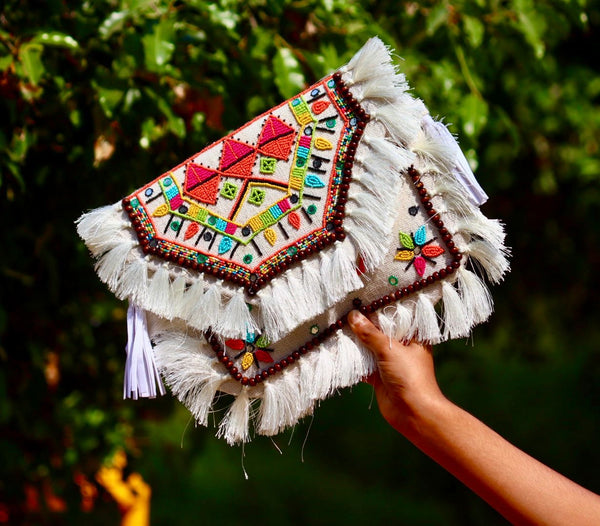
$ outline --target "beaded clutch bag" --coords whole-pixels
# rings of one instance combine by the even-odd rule
[[[135,398],[164,392],[160,377],[204,426],[217,394],[231,394],[232,402],[216,432],[231,444],[248,441],[253,434],[274,435],[313,411],[315,404],[342,387],[353,385],[375,369],[374,359],[347,328],[346,315],[354,307],[370,315],[390,337],[434,343],[467,335],[475,324],[486,321],[493,307],[488,290],[474,269],[486,274],[491,282],[499,282],[508,269],[502,224],[485,217],[478,208],[486,199],[458,146],[444,125],[432,119],[423,103],[408,94],[406,80],[392,64],[389,49],[374,37],[344,66],[291,99],[271,109],[114,204],[85,214],[78,220],[78,231],[95,257],[98,275],[118,297],[129,300],[125,396]]]

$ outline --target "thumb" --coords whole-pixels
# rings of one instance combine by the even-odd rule
[[[390,344],[389,338],[368,319],[357,310],[352,310],[348,315],[348,322],[351,329],[364,345],[366,345],[375,355],[378,361],[386,358],[388,355]]]

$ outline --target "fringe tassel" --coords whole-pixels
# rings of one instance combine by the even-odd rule
[[[370,352],[364,353],[356,344],[353,340],[342,331],[338,331],[335,341],[332,341],[331,346],[335,351],[334,354],[335,387],[340,388],[351,386],[369,375],[375,369],[374,360]]]
[[[319,349],[313,373],[312,382],[310,392],[312,400],[321,400],[326,398],[332,393],[336,386],[334,385],[335,371],[335,365],[332,354],[327,348],[327,344],[322,344]]]
[[[476,240],[469,243],[464,251],[470,256],[471,260],[478,264],[477,266],[484,270],[489,280],[493,283],[498,283],[503,280],[504,275],[509,269],[509,263],[503,251],[503,247],[497,247],[484,240]]]
[[[419,137],[423,135],[420,124],[423,116],[427,114],[427,110],[425,106],[420,100],[407,97],[403,97],[402,100],[389,104],[381,104],[376,106],[370,110],[372,117],[381,123],[397,144],[408,145],[412,151],[416,151],[415,146],[415,141],[419,141]],[[421,142],[417,142],[416,145],[421,144]]]
[[[182,309],[182,318],[188,322],[191,326],[201,330],[205,325],[202,308],[204,292],[204,281],[200,275],[192,281],[192,284],[185,293],[184,301],[184,305]]]
[[[258,326],[253,318],[246,302],[243,291],[241,289],[233,295],[224,308],[214,328],[215,332],[223,336],[233,338],[244,338],[248,332],[254,333],[258,330]]]
[[[118,298],[122,300],[128,298],[134,303],[138,305],[146,305],[147,291],[149,283],[148,278],[148,265],[145,257],[135,257],[125,268],[121,277]]]
[[[325,309],[324,294],[323,296],[322,285],[323,281],[320,269],[307,260],[304,260],[301,265],[302,271],[302,281],[306,290],[315,292],[311,297],[309,302],[312,306],[312,313],[321,312]],[[311,312],[311,309],[306,310]]]
[[[353,246],[349,243],[341,242],[337,242],[328,266],[322,268],[323,281],[327,285],[323,288],[328,301],[331,305],[345,296],[348,292],[356,290],[364,285],[357,272],[356,263],[356,252]]]
[[[249,441],[249,427],[250,401],[248,393],[248,388],[242,387],[240,392],[236,397],[230,408],[225,416],[221,421],[217,434],[217,438],[224,438],[230,446],[238,443],[245,443]]]
[[[104,254],[97,262],[95,266],[96,271],[101,280],[109,286],[113,290],[117,288],[127,259],[134,245],[132,242],[124,242],[115,246]]]
[[[227,378],[216,372],[213,368],[214,358],[204,354],[200,350],[202,346],[206,344],[195,338],[174,330],[170,330],[170,324],[164,320],[161,320],[163,334],[160,327],[154,337],[156,344],[154,349],[156,362],[167,384],[171,389],[173,393],[190,411],[200,425],[206,426],[208,422],[208,415],[211,409],[214,398],[219,388]]]
[[[418,339],[423,342],[427,342],[433,344],[437,343],[441,340],[441,335],[438,321],[438,317],[432,302],[425,293],[420,292],[415,306],[412,333],[418,335]]]
[[[172,285],[171,291],[172,303],[172,317],[185,318],[184,310],[186,305],[185,299],[185,295],[187,280],[187,276],[184,274],[182,274],[176,278]]]
[[[158,315],[162,316],[169,320],[173,319],[171,286],[171,282],[168,268],[166,263],[159,265],[150,279],[150,283],[148,289],[147,302],[144,306],[147,310],[151,311]]]
[[[444,318],[443,337],[444,340],[463,337],[469,335],[471,328],[471,319],[468,314],[455,286],[447,281],[442,281],[442,288],[443,320]]]
[[[196,307],[202,309],[203,322],[203,329],[209,328],[215,320],[220,319],[222,304],[221,285],[217,282],[209,286],[206,290],[201,300],[201,304]]]
[[[399,302],[396,306],[395,311],[393,315],[394,331],[392,335],[393,338],[400,341],[405,341],[409,339],[410,332],[411,328],[412,318],[413,317],[412,312],[405,304]]]
[[[121,203],[115,203],[115,204],[102,207],[91,211],[82,215],[76,222],[78,235],[85,241],[86,245],[94,257],[96,257],[120,244],[123,239],[122,235],[124,230],[130,226],[130,223],[124,218]]]
[[[449,156],[452,162],[452,172],[456,180],[460,182],[468,194],[473,204],[479,206],[485,203],[489,198],[477,181],[463,153],[454,137],[443,123],[438,121],[434,121],[428,114],[422,119],[422,125],[427,135],[439,144],[443,145],[448,148],[451,153]]]
[[[126,348],[127,355],[124,378],[124,399],[153,398],[157,397],[157,387],[159,395],[165,395],[165,390],[160,378],[154,359],[154,352],[148,332],[145,312],[131,302],[128,307],[127,318],[128,340]]]
[[[487,240],[493,245],[500,247],[504,247],[505,234],[503,224],[497,220],[487,218],[476,208],[468,218],[464,218],[457,222],[456,229],[460,232],[468,234],[473,237],[478,237]]]
[[[377,188],[386,193],[390,193],[387,187],[388,182],[394,182],[384,180],[384,184],[378,184],[382,177],[385,178],[387,173],[391,177],[398,178],[397,173],[411,166],[416,161],[416,155],[408,149],[399,148],[389,141],[380,137],[368,138],[367,134],[363,139],[368,148],[364,150],[360,147],[357,151],[357,161],[367,170],[367,174],[360,176],[359,179],[365,188],[372,190],[367,178],[367,176],[378,182]]]
[[[278,433],[290,425],[296,422],[306,409],[306,403],[303,399],[298,381],[297,374],[286,370],[272,380],[264,383],[264,389],[259,414],[258,426],[257,430],[260,435],[272,436]]]
[[[468,317],[475,324],[481,323],[487,320],[493,311],[493,303],[489,291],[481,279],[472,272],[462,267],[457,271],[457,282],[460,295]]]
[[[346,66],[341,67],[340,72],[351,72],[351,75],[346,75],[345,82],[350,86],[357,83],[367,82],[377,84],[388,82],[395,80],[399,87],[402,86],[403,79],[403,75],[397,75],[395,67],[391,60],[390,52],[390,48],[384,45],[382,41],[377,37],[373,37],[367,41],[363,47],[353,57]]]

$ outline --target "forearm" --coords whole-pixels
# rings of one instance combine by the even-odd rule
[[[514,524],[575,525],[600,525],[600,497],[569,480],[518,449],[474,417],[445,399],[426,401],[427,407],[418,408],[401,431],[412,442],[426,454],[459,479]]]

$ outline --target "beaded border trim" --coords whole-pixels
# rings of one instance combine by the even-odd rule
[[[332,185],[331,210],[323,227],[309,236],[314,242],[304,243],[306,237],[292,245],[298,250],[290,251],[287,247],[286,254],[276,264],[272,261],[276,256],[265,262],[256,273],[243,272],[243,268],[231,262],[226,263],[214,256],[204,257],[200,262],[194,253],[169,241],[156,238],[148,230],[150,224],[142,210],[131,203],[135,198],[127,197],[122,200],[122,205],[130,219],[144,253],[160,257],[196,271],[207,273],[243,286],[248,295],[254,295],[273,278],[286,270],[293,264],[303,260],[315,252],[319,251],[337,241],[343,241],[346,236],[343,226],[346,205],[356,151],[370,116],[353,96],[343,81],[341,73],[336,72],[331,77],[335,84],[337,92],[347,108],[357,121],[350,140],[344,152],[344,162],[340,171],[340,182]],[[305,247],[296,247],[303,243]]]
[[[419,195],[420,200],[432,222],[438,230],[442,240],[449,252],[453,256],[451,264],[423,279],[416,281],[412,284],[402,288],[398,288],[391,293],[371,302],[367,305],[363,305],[361,298],[354,298],[353,306],[364,314],[370,314],[394,302],[404,298],[452,274],[460,268],[462,256],[445,226],[439,214],[433,207],[430,196],[421,180],[421,175],[412,165],[407,171]],[[217,336],[209,332],[205,333],[205,337],[215,353],[217,358],[227,370],[232,378],[244,385],[254,386],[262,382],[271,376],[281,371],[318,346],[324,341],[346,325],[347,321],[347,312],[345,315],[327,327],[319,334],[305,343],[278,362],[261,371],[252,377],[244,376],[234,364],[233,360],[227,355]]]

